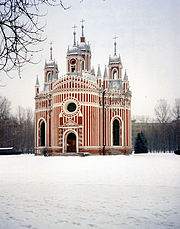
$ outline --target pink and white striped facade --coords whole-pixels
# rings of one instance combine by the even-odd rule
[[[39,83],[37,78],[35,89],[35,150],[36,154],[42,154],[45,147],[49,154],[67,154],[70,152],[109,153],[107,154],[121,153],[131,153],[132,148],[131,143],[131,92],[129,89],[129,83],[127,73],[122,78],[122,63],[120,57],[116,55],[116,41],[115,44],[115,51],[113,56],[109,58],[108,72],[105,67],[104,76],[101,75],[100,66],[98,66],[97,76],[91,66],[91,50],[89,44],[86,43],[83,32],[78,45],[76,43],[74,34],[74,44],[72,48],[68,48],[66,60],[67,64],[67,74],[58,78],[58,66],[52,58],[52,47],[51,50],[50,60],[45,64],[44,73],[44,88],[40,93],[39,88]]]

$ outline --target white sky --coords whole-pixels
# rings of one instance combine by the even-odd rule
[[[104,73],[104,65],[107,65],[109,56],[113,54],[113,39],[114,35],[118,36],[117,43],[117,53],[120,53],[124,69],[127,69],[132,93],[132,115],[145,115],[154,116],[154,108],[158,99],[165,98],[169,103],[173,105],[174,99],[180,97],[180,69],[179,65],[180,57],[180,0],[139,0],[85,0],[81,3],[77,0],[66,0],[67,4],[72,5],[71,9],[65,11],[60,7],[53,7],[48,8],[48,14],[44,19],[47,23],[45,31],[46,41],[38,47],[44,50],[36,56],[40,59],[39,64],[35,65],[27,64],[22,73],[22,80],[17,77],[12,79],[2,78],[7,87],[0,87],[0,95],[8,97],[14,110],[20,105],[24,107],[32,107],[34,110],[34,87],[37,74],[41,85],[43,84],[43,71],[45,59],[49,60],[49,42],[53,41],[53,56],[58,63],[59,70],[61,75],[66,73],[66,53],[68,45],[71,45],[73,41],[73,31],[72,27],[75,23],[78,26],[77,31],[78,40],[81,32],[81,19],[85,19],[85,31],[86,41],[90,41],[92,54],[92,64],[97,72],[98,63],[101,65],[101,72]]]

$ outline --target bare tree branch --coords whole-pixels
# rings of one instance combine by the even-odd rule
[[[160,124],[161,123],[166,123],[170,121],[171,114],[170,107],[167,103],[168,102],[164,99],[160,99],[162,100],[159,100],[157,105],[156,106],[154,110],[155,112],[156,117]]]
[[[65,11],[71,7],[69,6],[65,6],[62,0],[2,0],[0,3],[0,69],[8,74],[12,70],[16,70],[20,73],[21,68],[27,63],[33,63],[33,53],[40,51],[37,47],[37,43],[38,44],[46,39],[43,35],[45,24],[41,24],[39,19],[46,14],[39,14],[41,5],[52,6],[61,6]]]
[[[173,108],[172,111],[175,121],[176,120],[180,118],[180,98],[176,98],[178,99],[175,99],[175,103]]]

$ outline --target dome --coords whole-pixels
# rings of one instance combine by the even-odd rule
[[[114,55],[112,58],[110,55],[109,59],[109,63],[121,63],[121,59],[120,56]]]
[[[68,46],[68,50],[67,53],[68,55],[73,54],[81,54],[81,50],[78,48],[80,47],[74,46],[73,45],[70,49]]]
[[[86,42],[81,42],[78,46],[80,50],[86,50],[90,51],[90,45],[85,43]]]
[[[57,62],[56,64],[55,60],[51,60],[53,59],[49,60],[48,62],[45,62],[45,68],[50,67],[54,67],[58,69]]]

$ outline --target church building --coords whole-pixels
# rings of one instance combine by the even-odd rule
[[[76,40],[75,26],[73,36],[73,45],[67,49],[66,62],[67,69],[66,74],[62,76],[58,76],[58,66],[52,56],[52,47],[50,47],[50,57],[49,61],[45,62],[44,73],[44,82],[43,89],[40,91],[39,81],[37,76],[35,88],[35,155],[42,155],[45,148],[49,155],[68,155],[81,153],[98,154],[119,154],[123,153],[128,154],[132,152],[131,137],[131,92],[129,86],[127,71],[123,72],[123,66],[120,56],[116,52],[116,38],[114,44],[114,52],[112,56],[109,56],[109,63],[107,68],[105,65],[104,74],[101,74],[100,65],[98,65],[97,75],[94,69],[91,65],[91,47],[86,41],[84,34],[84,26],[82,23],[82,32],[79,44]]]

